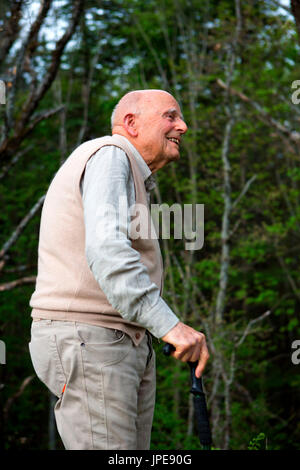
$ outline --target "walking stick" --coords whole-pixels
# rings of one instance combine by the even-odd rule
[[[209,423],[208,414],[205,395],[203,389],[202,382],[202,378],[197,378],[195,374],[195,370],[197,366],[198,362],[188,362],[190,367],[191,377],[191,388],[190,392],[193,394],[193,398],[195,414],[198,427],[199,440],[204,450],[211,450],[211,446],[212,442],[211,433]],[[163,348],[163,353],[168,356],[175,350],[174,346],[168,343],[166,343]]]

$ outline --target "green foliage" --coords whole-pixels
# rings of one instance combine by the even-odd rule
[[[266,437],[264,433],[260,433],[250,441],[248,446],[248,450],[266,450]],[[264,445],[264,449],[263,447]]]

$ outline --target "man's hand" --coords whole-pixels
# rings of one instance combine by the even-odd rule
[[[173,345],[177,349],[171,355],[175,358],[184,362],[198,362],[195,372],[196,377],[199,378],[202,374],[209,358],[209,354],[204,334],[195,330],[182,322],[180,322],[165,335],[162,340]]]

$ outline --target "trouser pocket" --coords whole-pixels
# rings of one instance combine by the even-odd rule
[[[60,397],[65,383],[66,383],[66,379],[57,348],[56,335],[52,335],[41,338],[36,338],[32,337],[29,347],[30,354],[33,366],[37,376],[49,389],[52,393],[58,397]]]

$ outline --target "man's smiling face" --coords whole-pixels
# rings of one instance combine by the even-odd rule
[[[136,118],[137,131],[138,133],[135,144],[152,171],[156,171],[166,164],[179,158],[180,154],[180,145],[183,134],[187,131],[187,127],[183,119],[179,105],[171,95],[165,92],[158,92],[158,91],[146,97],[141,106],[141,111]]]
[[[184,121],[179,105],[172,95],[167,92],[160,90],[136,90],[125,95],[119,102],[114,111],[112,117],[112,133],[123,135],[134,145],[148,165],[152,172],[155,172],[166,164],[179,158],[180,154],[180,145],[183,134],[187,131],[187,126]]]

